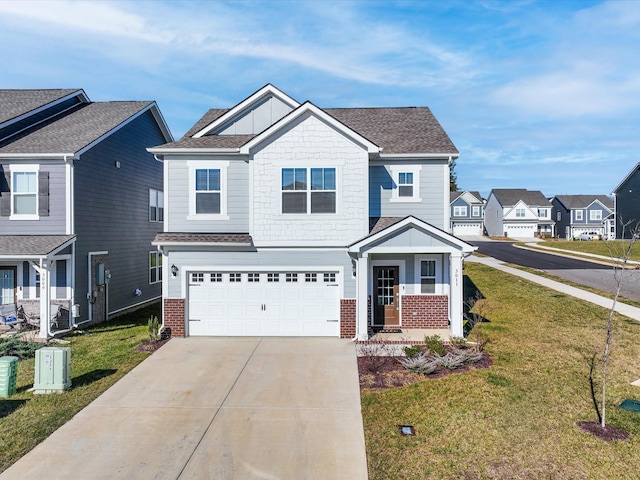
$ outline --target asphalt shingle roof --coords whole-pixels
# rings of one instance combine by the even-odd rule
[[[71,111],[57,116],[42,124],[30,129],[0,145],[0,153],[27,153],[31,154],[46,153],[76,153],[153,103],[149,101],[118,101],[116,102],[101,102],[85,103],[80,105]]]
[[[407,217],[369,217],[369,236],[379,232],[401,221]]]
[[[529,206],[551,206],[551,205],[547,198],[539,191],[531,191],[524,189],[493,189],[492,192],[502,206],[513,206],[520,201],[522,201]]]
[[[72,239],[75,235],[0,235],[0,255],[6,256],[11,255],[29,255],[40,256],[48,254]]]
[[[154,244],[175,243],[179,242],[190,243],[239,243],[252,244],[252,237],[247,233],[158,233],[153,242]]]
[[[4,89],[0,91],[0,124],[8,121],[39,108],[75,92],[81,92],[81,89],[42,89],[38,90],[30,89]]]
[[[586,208],[592,203],[597,200],[609,209],[613,209],[613,200],[606,195],[590,195],[582,194],[580,195],[557,195],[556,198],[568,209],[573,209]]]
[[[328,108],[323,111],[383,149],[384,154],[420,153],[436,153],[455,154],[459,152],[428,107],[399,107],[397,108]],[[239,148],[256,135],[206,135],[198,139],[189,138],[195,133],[213,122],[229,110],[211,109],[179,141],[163,145],[162,148]]]
[[[450,192],[450,203],[452,202],[466,192],[463,191],[454,191]],[[468,193],[472,195],[477,199],[478,203],[482,203],[482,198],[479,192],[475,191],[469,191]]]

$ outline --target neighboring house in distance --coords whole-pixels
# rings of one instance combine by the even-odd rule
[[[450,213],[451,217],[450,228],[450,232],[456,236],[472,236],[483,235],[484,231],[483,217],[484,215],[484,202],[479,192],[469,191],[457,191],[455,192],[450,192]]]
[[[161,257],[151,243],[157,232],[162,231],[163,197],[163,166],[145,147],[173,139],[154,101],[91,102],[82,89],[53,89],[48,90],[0,90],[0,303],[20,305],[28,316],[40,318],[40,337],[47,338],[52,334],[49,320],[52,310],[62,306],[63,317],[58,321],[58,328],[65,329],[86,321],[95,323],[105,320],[107,316],[158,299],[161,294]]]
[[[165,230],[153,242],[163,254],[164,330],[174,336],[223,335],[328,336],[367,340],[371,330],[442,332],[462,336],[462,257],[476,249],[446,232],[449,227],[449,162],[458,156],[456,148],[428,108],[352,108],[322,109],[309,102],[301,103],[269,84],[230,109],[209,110],[180,141],[148,149],[165,162]]]
[[[595,232],[604,239],[615,238],[613,214],[613,200],[605,195],[558,195],[552,198],[552,217],[556,223],[556,233],[558,237],[562,236],[568,240],[576,238],[582,233]]]
[[[625,177],[619,185],[613,191],[615,207],[615,216],[616,220],[615,224],[616,230],[615,238],[623,238],[623,229],[624,231],[624,238],[630,238],[631,232],[635,230],[640,223],[640,163],[637,163]],[[629,223],[623,227],[624,223]]]
[[[489,236],[504,236],[514,238],[520,237],[524,238],[548,235],[553,237],[554,223],[551,217],[551,210],[552,206],[548,199],[539,191],[531,191],[524,189],[493,189],[490,194],[485,205],[485,230]]]

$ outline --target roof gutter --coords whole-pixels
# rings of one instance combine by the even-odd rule
[[[174,154],[236,154],[240,153],[240,148],[147,148],[147,151],[155,155]]]
[[[440,159],[445,158],[451,160],[459,157],[459,153],[400,153],[396,154],[390,153],[380,153],[379,156],[382,159],[415,159],[436,158]]]

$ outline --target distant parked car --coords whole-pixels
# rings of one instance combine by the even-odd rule
[[[584,241],[590,241],[597,240],[601,237],[600,236],[597,232],[582,232],[578,237],[579,240]]]

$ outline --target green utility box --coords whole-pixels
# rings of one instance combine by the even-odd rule
[[[70,388],[71,384],[70,367],[70,347],[43,347],[36,351],[35,364],[35,376],[33,394],[42,394],[62,392]]]
[[[16,392],[17,369],[18,361],[18,357],[12,356],[2,356],[0,359],[0,397],[8,397]]]

